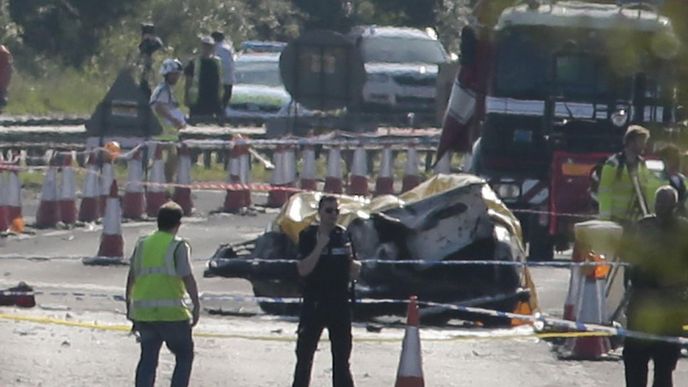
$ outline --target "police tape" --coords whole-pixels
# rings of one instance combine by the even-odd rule
[[[434,261],[413,259],[409,260],[362,259],[358,261],[365,265],[369,264],[404,265],[437,266],[514,266],[537,267],[565,268],[576,267],[613,266],[628,267],[632,265],[626,262],[606,261],[571,261],[563,262],[519,261],[487,260],[458,260]],[[236,258],[214,258],[214,259],[230,261],[239,261],[243,263],[251,263],[257,265],[275,263],[292,263],[296,264],[300,260],[290,259],[274,259],[252,258],[248,259]]]

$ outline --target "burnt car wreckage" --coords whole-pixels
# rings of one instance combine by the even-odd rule
[[[365,261],[358,281],[355,285],[355,293],[354,314],[359,320],[382,315],[404,315],[405,305],[401,302],[381,302],[381,300],[404,300],[416,294],[421,301],[448,303],[464,306],[477,306],[511,312],[520,301],[527,300],[534,309],[538,301],[527,268],[521,265],[486,264],[474,265],[446,265],[446,261],[476,260],[522,262],[526,255],[524,250],[519,222],[481,178],[466,174],[436,175],[414,189],[399,196],[384,195],[370,199],[340,196],[340,223],[347,227],[358,258]],[[252,284],[255,296],[264,298],[258,303],[267,314],[297,314],[299,303],[281,303],[266,299],[272,297],[300,297],[300,281],[294,263],[283,260],[296,260],[298,233],[315,219],[320,193],[303,192],[293,195],[267,231],[255,240],[233,245],[221,245],[209,261],[205,275],[248,279]],[[455,317],[486,322],[504,322],[484,316],[472,316],[443,308],[425,308],[426,314],[442,320]],[[415,263],[403,263],[406,259]]]

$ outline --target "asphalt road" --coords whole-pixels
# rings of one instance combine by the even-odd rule
[[[123,331],[98,329],[88,324],[99,323],[110,327],[125,324],[124,305],[116,296],[122,294],[127,268],[122,266],[104,267],[84,266],[81,261],[64,257],[93,255],[98,249],[100,229],[40,230],[37,235],[10,239],[0,249],[0,287],[12,286],[24,280],[42,293],[37,296],[38,306],[32,309],[0,308],[0,386],[131,386],[138,353],[135,339]],[[558,360],[548,343],[533,337],[530,327],[505,330],[469,329],[455,327],[421,327],[423,366],[426,386],[623,386],[623,364],[619,361],[586,362]],[[265,316],[253,302],[237,303],[225,301],[217,305],[238,315],[219,317],[204,313],[197,329],[195,363],[191,383],[195,386],[289,386],[294,363],[296,319]],[[180,233],[193,243],[193,268],[204,294],[252,295],[251,284],[244,280],[201,277],[206,261],[220,243],[236,242],[252,238],[264,230],[276,215],[274,211],[243,216],[210,213],[222,204],[222,193],[196,193],[197,217],[186,219]],[[384,326],[381,332],[370,332],[362,322],[355,324],[352,366],[358,386],[388,386],[394,383],[404,328]],[[567,269],[537,268],[533,272],[542,311],[552,315],[561,315],[570,275]],[[327,386],[331,377],[329,345],[324,334],[313,370],[313,386]],[[125,252],[130,253],[137,237],[153,230],[153,222],[124,224]],[[158,385],[168,385],[174,359],[164,350],[159,367]],[[688,363],[680,361],[674,385],[688,385]],[[44,319],[87,324],[80,326],[58,325]],[[51,259],[8,258],[13,255]],[[26,214],[35,203],[28,197]],[[28,317],[37,318],[33,321],[17,320]]]

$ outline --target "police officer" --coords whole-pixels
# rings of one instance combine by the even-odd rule
[[[652,174],[646,166],[642,154],[651,133],[645,128],[637,125],[630,125],[624,136],[624,148],[622,152],[615,154],[608,158],[602,168],[598,191],[599,215],[601,219],[614,221],[624,226],[631,224],[646,215],[652,212],[653,198],[655,190],[661,185],[661,181]],[[636,189],[634,180],[637,180],[638,189]]]
[[[157,217],[158,231],[140,239],[137,243],[132,258],[126,287],[127,317],[134,322],[134,329],[140,334],[141,355],[136,371],[135,386],[140,387],[152,387],[155,383],[155,377],[159,354],[163,341],[175,356],[176,363],[171,382],[172,387],[188,386],[194,354],[194,347],[191,330],[198,323],[200,307],[197,286],[189,264],[190,248],[188,243],[176,236],[183,213],[182,209],[177,203],[168,202],[159,209]],[[186,292],[190,297],[194,308],[190,311],[183,301]]]
[[[333,196],[323,196],[318,205],[319,224],[311,225],[299,234],[299,250],[300,260],[297,264],[298,273],[304,282],[303,301],[299,325],[296,352],[297,359],[293,387],[304,387],[309,385],[313,359],[323,328],[328,328],[333,360],[333,387],[350,387],[354,385],[349,362],[352,346],[349,282],[358,278],[361,265],[353,256],[351,243],[346,230],[336,223],[339,212],[337,199]]]
[[[668,184],[657,189],[655,204],[656,214],[641,219],[635,226],[630,229],[623,246],[625,259],[632,264],[629,274],[631,290],[627,313],[629,330],[638,331],[657,335],[680,336],[686,315],[685,295],[688,288],[688,220],[676,214],[676,207],[678,196],[676,190]],[[680,353],[680,345],[666,342],[626,338],[623,353],[626,382],[627,387],[646,387],[648,376],[648,360],[654,360],[654,387],[672,387],[672,373],[676,366]]]

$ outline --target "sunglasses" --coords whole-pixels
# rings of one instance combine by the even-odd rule
[[[339,214],[339,209],[335,208],[325,208],[324,211],[325,213],[330,214]]]

